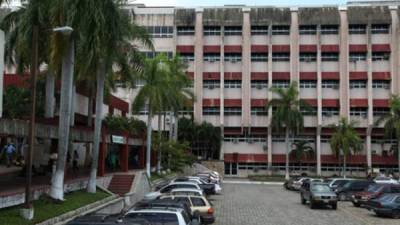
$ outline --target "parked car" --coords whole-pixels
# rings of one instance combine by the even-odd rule
[[[99,214],[90,214],[92,215],[87,215],[79,217],[67,223],[67,225],[114,225],[118,223],[118,224],[125,225],[152,225],[149,221],[141,219],[134,219],[123,221],[118,221],[118,216],[111,216]]]
[[[335,190],[341,187],[345,184],[355,179],[343,178],[330,178],[323,181],[328,184],[330,188],[334,191],[337,191]]]
[[[201,172],[194,175],[200,177],[201,177],[209,179],[211,183],[221,183],[222,179],[220,175],[216,172],[212,171],[203,171],[205,172]]]
[[[285,189],[290,190],[294,190],[293,183],[294,185],[294,182],[299,180],[301,178],[299,177],[292,177],[292,178],[284,182],[284,185]]]
[[[305,204],[309,201],[310,208],[313,209],[318,205],[330,205],[335,211],[337,208],[337,197],[336,193],[333,192],[327,184],[320,182],[313,182],[307,181],[302,184],[302,186],[300,190],[301,204]]]
[[[385,194],[379,198],[368,201],[366,205],[366,208],[375,212],[377,216],[388,216],[393,218],[400,219],[400,194]]]
[[[305,182],[323,182],[323,180],[322,179],[318,179],[303,177],[298,180],[293,182],[293,186],[292,184],[294,190],[298,190],[297,191],[301,189],[302,184]]]
[[[200,220],[202,224],[211,224],[215,222],[214,211],[211,204],[210,203],[204,196],[194,196],[186,195],[172,196],[165,195],[167,196],[160,196],[160,199],[176,200],[187,203],[190,205],[192,213],[198,212],[200,216]]]
[[[388,177],[376,177],[374,180],[375,183],[385,183],[394,184],[398,184],[400,183],[396,180],[392,178]]]
[[[166,207],[158,207],[154,208],[135,209],[131,210],[127,213],[125,215],[121,220],[121,222],[128,221],[133,219],[138,220],[142,219],[148,221],[152,224],[163,224],[186,225],[198,225],[201,223],[196,219],[190,220],[189,216],[184,210],[180,208]]]
[[[348,182],[344,185],[336,190],[336,193],[340,201],[347,201],[351,200],[352,195],[357,192],[360,192],[366,189],[369,185],[374,184],[375,184],[375,182],[368,180],[354,180],[349,182]]]
[[[379,198],[381,196],[385,194],[392,193],[399,193],[400,195],[400,185],[396,184],[392,184],[378,183],[379,184],[374,184],[370,185],[367,189],[361,192],[358,192],[353,195],[351,199],[352,202],[355,207],[359,207],[363,205],[368,201],[375,198]]]
[[[200,196],[204,196],[204,192],[202,190],[186,188],[179,188],[171,190],[170,194],[173,195],[185,195]]]
[[[217,194],[221,193],[222,189],[220,185],[216,183],[210,183],[199,177],[180,177],[173,180],[171,181],[174,182],[193,182],[197,184],[204,190],[205,194],[209,195],[213,194]]]
[[[197,215],[193,214],[191,208],[190,203],[186,202],[184,202],[172,199],[156,199],[154,200],[148,201],[144,200],[137,202],[134,206],[130,208],[130,210],[135,209],[157,208],[169,207],[176,208],[180,208],[184,210],[190,217],[190,219],[196,219],[200,220],[200,215]]]
[[[193,189],[202,190],[199,185],[196,184],[192,182],[175,182],[167,185],[156,191],[148,193],[144,197],[145,200],[152,200],[157,198],[163,194],[166,194],[171,192],[171,190],[178,188],[189,188]]]

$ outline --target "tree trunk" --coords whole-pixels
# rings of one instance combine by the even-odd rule
[[[285,179],[288,180],[290,179],[289,172],[289,152],[290,148],[289,133],[289,128],[286,127],[285,135],[286,145],[287,143],[286,150],[286,157],[285,174]]]
[[[94,90],[92,88],[90,91],[90,95],[88,101],[88,118],[87,123],[88,127],[92,127],[93,119],[93,103],[94,103],[93,99],[94,93],[93,94]]]
[[[176,141],[177,141],[178,137],[178,129],[179,113],[177,112],[175,113],[174,114],[174,127],[173,140]]]
[[[170,123],[169,128],[170,129],[169,132],[169,140],[172,140],[173,138],[174,128],[173,113],[174,112],[170,112],[168,113],[169,115],[169,119]]]
[[[397,151],[399,152],[397,152],[398,156],[398,175],[400,178],[400,138],[398,141]]]
[[[157,157],[157,173],[160,174],[161,174],[161,145],[162,141],[161,139],[162,137],[161,132],[162,134],[161,123],[161,113],[158,113],[158,131],[159,141],[159,145]]]
[[[64,172],[65,166],[66,156],[68,149],[69,142],[70,122],[71,113],[70,108],[70,97],[71,91],[73,85],[74,59],[74,44],[71,38],[68,49],[65,53],[62,60],[62,67],[61,88],[60,107],[59,130],[58,137],[59,135],[58,151],[58,155],[56,171],[53,176],[50,191],[50,196],[55,199],[64,200]]]
[[[70,107],[71,113],[71,117],[70,124],[72,128],[75,124],[75,108],[76,92],[76,87],[74,84],[73,87],[71,90],[71,102]]]
[[[55,75],[53,71],[49,70],[47,75],[46,78],[46,94],[45,99],[46,97],[45,114],[45,118],[53,118],[54,116],[54,101],[55,83]]]
[[[96,80],[96,111],[95,122],[93,142],[93,152],[91,168],[90,176],[87,188],[88,193],[96,193],[96,186],[97,174],[98,162],[99,150],[101,131],[102,121],[103,107],[104,89],[104,85],[106,73],[105,69],[105,62],[101,61],[98,68]]]
[[[146,148],[147,146],[146,153],[146,172],[148,177],[150,178],[151,176],[151,143],[152,127],[152,123],[151,125],[152,119],[152,114],[150,106],[150,102],[149,105],[148,110],[147,127],[147,133]]]
[[[344,153],[343,158],[343,177],[346,178],[346,156]]]

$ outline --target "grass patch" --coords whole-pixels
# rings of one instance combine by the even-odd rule
[[[151,178],[149,179],[153,182],[159,179],[164,179],[172,175],[176,174],[176,172],[172,171],[169,173],[163,174],[159,174],[155,172],[153,173],[151,173]]]
[[[100,190],[97,190],[97,193],[93,194],[88,193],[84,191],[78,191],[70,193],[65,195],[65,201],[61,203],[56,203],[46,198],[42,198],[33,202],[34,208],[34,219],[31,221],[26,220],[21,217],[19,213],[21,206],[17,206],[0,210],[0,224],[9,225],[31,225],[42,222],[46,220],[63,214],[76,209],[103,199],[110,196],[109,194]]]

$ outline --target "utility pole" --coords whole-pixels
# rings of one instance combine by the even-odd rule
[[[34,150],[35,138],[35,129],[36,95],[37,84],[38,50],[38,27],[36,24],[33,28],[32,47],[32,56],[30,69],[31,79],[31,113],[30,117],[29,138],[29,148],[26,154],[26,178],[25,201],[25,205],[23,213],[23,217],[30,220],[33,219],[33,207],[31,203],[31,198],[32,168],[32,158]]]

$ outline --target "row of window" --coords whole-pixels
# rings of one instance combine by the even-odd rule
[[[267,142],[266,138],[263,136],[246,136],[248,137],[243,136],[239,136],[225,135],[224,138],[224,142]],[[381,143],[390,144],[397,144],[397,140],[393,139],[383,139],[371,138],[371,143],[374,144],[383,144]],[[304,136],[302,137],[291,138],[292,143],[293,142],[300,141],[307,141],[311,144],[315,143],[316,139],[315,137],[311,136]],[[271,139],[272,139],[273,142],[285,142],[285,136],[281,135],[272,135]],[[321,142],[326,143],[328,143],[330,139],[331,138],[327,137],[322,138],[321,136]]]
[[[390,89],[391,82],[388,80],[372,80],[372,88],[377,89],[381,88],[384,89]],[[320,82],[322,88],[326,88],[339,89],[339,80],[324,80]],[[313,80],[301,80],[298,86],[302,89],[317,88],[317,81]],[[220,80],[203,80],[203,88],[213,89],[216,88],[220,88]],[[350,88],[352,89],[363,88],[367,88],[367,80],[350,80]],[[255,88],[259,89],[268,88],[268,80],[252,80],[251,83],[251,88]],[[224,88],[241,88],[242,82],[241,80],[224,80]],[[289,87],[290,81],[286,80],[275,80],[272,82],[272,86],[278,88],[285,88]]]
[[[299,35],[316,35],[319,30],[321,34],[339,34],[339,25],[321,25],[319,29],[317,25],[299,25]],[[271,29],[267,26],[251,26],[251,35],[267,35],[271,32],[272,35],[290,35],[290,25],[272,25]],[[204,36],[219,36],[223,32],[225,36],[242,35],[242,26],[224,26],[222,32],[222,27],[218,26],[205,26],[203,32]],[[388,34],[390,31],[390,24],[372,24],[370,28],[372,34]],[[367,34],[367,25],[363,24],[349,24],[348,28],[349,34]],[[177,35],[183,36],[186,35],[195,35],[195,30],[194,26],[177,26]],[[162,31],[169,32],[173,33],[173,27],[147,27],[148,30],[154,32],[150,34],[156,33],[156,37],[160,37],[160,32],[162,35]]]

